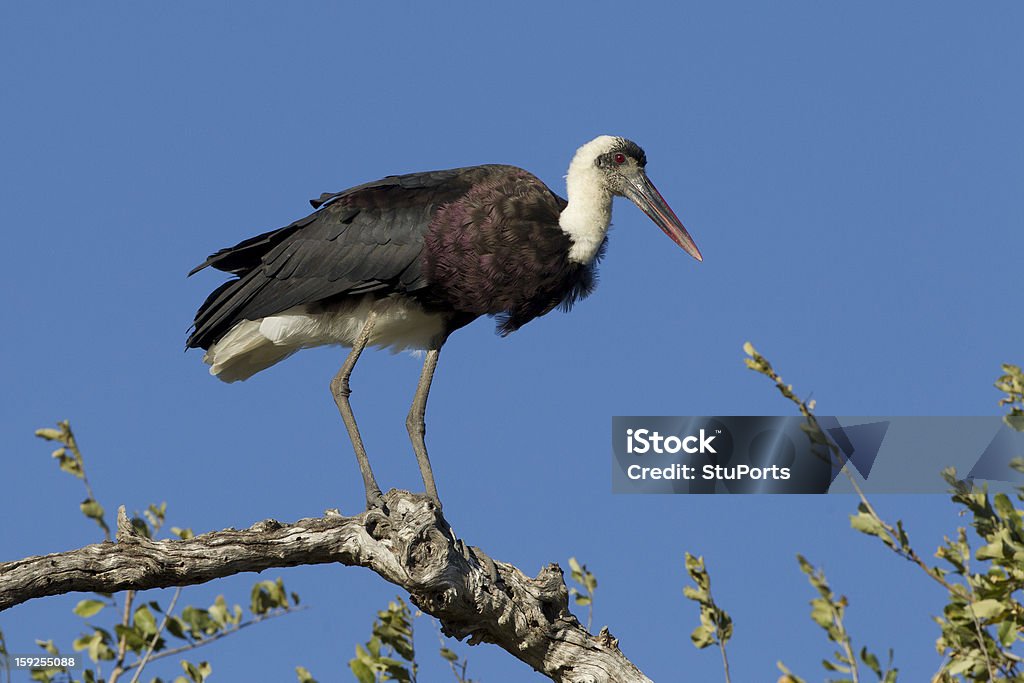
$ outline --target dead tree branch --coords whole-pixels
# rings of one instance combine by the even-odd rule
[[[352,518],[333,515],[286,524],[267,519],[245,530],[226,529],[185,540],[154,541],[135,534],[122,508],[119,512],[116,542],[105,542],[70,551],[0,564],[0,611],[36,598],[75,592],[112,592],[191,585],[244,572],[257,572],[271,568],[331,563],[365,567],[409,592],[413,604],[440,620],[445,635],[495,644],[554,681],[569,683],[651,683],[617,648],[617,641],[605,630],[593,637],[568,610],[568,593],[558,564],[547,565],[532,579],[512,565],[491,560],[484,553],[457,540],[441,513],[426,497],[396,490],[385,495],[386,510],[370,510]]]

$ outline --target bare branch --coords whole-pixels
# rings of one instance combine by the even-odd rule
[[[126,524],[118,523],[117,543],[105,542],[71,551],[0,564],[0,611],[32,599],[78,591],[111,592],[192,585],[244,572],[257,572],[276,567],[332,563],[366,567],[388,581],[406,589],[416,607],[438,618],[446,635],[476,643],[492,642],[554,681],[569,683],[651,683],[621,652],[611,634],[590,635],[568,610],[568,593],[558,564],[547,565],[532,579],[512,565],[495,561],[457,539],[438,509],[425,496],[392,490],[385,497],[385,510],[371,510],[354,517],[334,515],[287,524],[268,519],[242,531],[229,529],[184,540],[155,541],[138,535]]]

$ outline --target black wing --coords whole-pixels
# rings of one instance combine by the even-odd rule
[[[389,177],[311,201],[317,211],[287,226],[255,237],[213,254],[189,275],[209,266],[239,276],[215,289],[198,310],[187,346],[207,349],[238,322],[270,316],[293,307],[338,297],[383,290],[409,293],[428,286],[420,268],[425,233],[437,208],[462,196],[475,183],[494,172],[494,167],[482,166]]]

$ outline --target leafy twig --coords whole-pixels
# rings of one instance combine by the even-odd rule
[[[400,683],[416,683],[418,668],[415,657],[412,616],[408,606],[403,599],[397,596],[395,601],[390,602],[386,610],[379,611],[373,625],[371,637],[364,645],[356,645],[356,657],[349,661],[349,666],[359,683],[375,683],[394,680]]]
[[[700,607],[700,625],[691,634],[691,641],[699,650],[714,644],[718,645],[721,653],[726,683],[731,681],[729,665],[726,649],[726,644],[733,634],[733,623],[731,617],[715,603],[711,590],[711,580],[702,557],[696,557],[687,552],[685,556],[685,569],[697,587],[685,586],[683,592],[685,597],[698,603]]]
[[[843,473],[847,477],[860,500],[857,514],[851,517],[851,526],[861,532],[877,537],[901,557],[917,565],[931,578],[948,590],[955,590],[959,588],[946,581],[938,570],[927,565],[910,544],[909,538],[900,521],[895,527],[887,523],[877,512],[862,490],[856,478],[850,471],[836,444],[825,436],[813,412],[815,405],[814,401],[803,401],[795,393],[791,384],[786,384],[768,361],[748,341],[743,348],[748,357],[744,361],[748,368],[765,375],[774,382],[779,391],[795,405],[808,422],[805,430],[812,441],[817,444],[827,446]]]
[[[468,658],[461,660],[456,652],[446,646],[440,629],[435,621],[435,627],[440,646],[440,656],[448,662],[456,682],[457,683],[474,683],[473,679],[467,678]]]
[[[78,446],[77,441],[68,420],[57,422],[57,429],[51,428],[44,428],[36,430],[35,435],[46,440],[60,443],[61,447],[53,451],[52,455],[58,462],[60,469],[82,480],[87,493],[87,499],[80,504],[80,508],[84,515],[95,521],[103,531],[105,540],[111,541],[110,529],[104,518],[104,511],[96,499],[86,473],[82,456]]]
[[[1017,431],[1024,431],[1024,372],[1019,366],[1011,364],[1003,364],[1002,368],[1005,374],[999,377],[994,386],[1007,394],[999,402],[999,406],[1010,406],[1010,412],[1003,417],[1006,424]]]
[[[590,631],[592,627],[594,594],[598,584],[596,577],[585,565],[581,565],[575,557],[570,557],[568,561],[570,567],[571,577],[579,586],[570,589],[570,593],[574,598],[576,604],[588,607],[587,630]]]
[[[181,646],[162,651],[151,656],[148,662],[153,662],[158,660],[202,647],[234,634],[244,629],[262,622],[293,613],[309,609],[307,605],[260,615],[229,629],[221,631],[201,640],[191,642]],[[135,662],[125,667],[126,671],[139,667],[141,662]]]
[[[830,640],[834,642],[842,648],[842,653],[835,653],[838,661],[822,660],[826,669],[850,674],[854,683],[859,683],[860,678],[857,660],[852,648],[851,638],[844,625],[843,618],[848,601],[844,596],[836,597],[827,582],[824,572],[812,566],[803,555],[798,555],[798,560],[802,571],[807,575],[810,582],[817,590],[820,596],[811,601],[812,609],[811,618],[826,631]]]
[[[916,553],[900,520],[893,526],[884,521],[866,498],[852,474],[844,465],[843,470],[860,498],[857,514],[851,516],[851,525],[858,531],[878,538],[899,556],[917,565],[930,578],[944,587],[950,596],[942,618],[936,618],[942,632],[936,647],[947,657],[934,680],[951,682],[959,675],[970,681],[1019,680],[1018,668],[1024,660],[1009,649],[1024,634],[1024,606],[1016,599],[1017,592],[1024,589],[1024,512],[1013,504],[1007,495],[1000,493],[990,499],[987,492],[957,478],[954,468],[948,468],[941,473],[950,486],[953,500],[973,515],[972,526],[986,544],[974,553],[976,560],[990,562],[989,571],[972,573],[970,567],[972,553],[964,528],[959,528],[957,540],[946,539],[935,555],[951,565],[953,573],[961,576],[963,585],[946,579],[949,570],[930,566]],[[813,415],[813,402],[806,403],[797,398],[792,386],[784,383],[768,362],[749,343],[744,346],[747,367],[770,377],[784,396],[795,403],[808,421],[807,434],[815,443],[828,445],[834,456],[838,457],[838,447],[824,437]],[[1018,366],[1005,364],[995,386],[1007,394],[999,403],[1011,407],[1004,419],[1009,426],[1024,432],[1024,374]],[[881,677],[876,658],[866,658],[863,650],[860,657]],[[1024,461],[1015,460],[1010,467],[1024,472]],[[1017,499],[1024,500],[1024,487],[1018,487]],[[886,682],[896,677],[893,671],[886,671]],[[995,636],[987,629],[997,627]]]

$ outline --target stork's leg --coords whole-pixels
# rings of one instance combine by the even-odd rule
[[[375,312],[370,312],[364,325],[355,341],[349,354],[340,370],[331,382],[330,388],[351,440],[363,479],[368,507],[380,507],[384,504],[381,491],[373,475],[349,400],[350,392],[349,379],[356,363],[369,340],[375,323]]]
[[[439,354],[439,349],[432,349],[427,352],[415,395],[407,417],[406,424],[419,466],[420,471],[427,493],[439,508],[441,507],[425,443],[425,415],[426,405]]]

